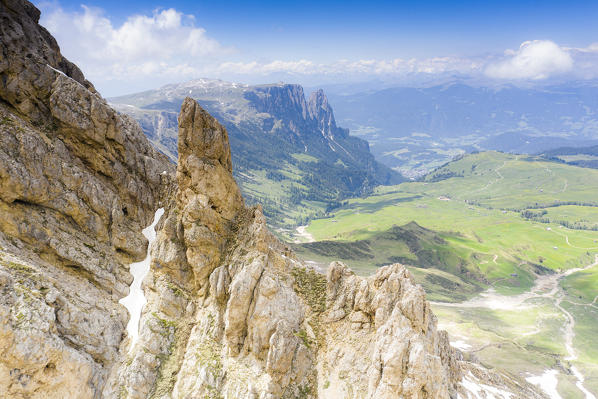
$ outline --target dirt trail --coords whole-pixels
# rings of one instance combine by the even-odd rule
[[[313,234],[308,233],[306,230],[308,226],[306,225],[304,226],[300,226],[296,228],[296,231],[294,243],[310,243],[315,241],[312,235]]]
[[[594,250],[598,249],[598,245],[597,247],[579,247],[574,245],[570,243],[568,235],[557,231],[554,229],[550,228],[546,228],[547,231],[551,232],[555,234],[565,238],[565,241],[567,245],[573,248],[584,250]],[[543,226],[542,226],[537,225],[533,226],[539,228],[543,230],[545,229]],[[561,229],[567,229],[563,226],[560,226]]]
[[[500,180],[504,179],[503,175],[499,172],[499,170],[505,167],[507,163],[506,159],[501,166],[497,167],[494,171],[498,176],[500,178],[493,180],[489,181],[486,185],[478,190],[476,191],[481,191],[485,190],[492,185]]]
[[[566,350],[568,355],[564,360],[569,361],[576,361],[577,355],[573,342],[575,335],[575,319],[571,313],[561,306],[561,302],[566,301],[570,302],[565,297],[565,293],[559,283],[559,280],[572,274],[589,269],[598,265],[598,255],[596,255],[593,263],[581,268],[570,269],[564,272],[550,275],[539,276],[536,280],[534,286],[527,292],[517,295],[510,296],[497,293],[492,287],[476,297],[461,303],[453,303],[431,302],[436,305],[449,307],[468,308],[488,308],[494,310],[514,310],[524,307],[535,306],[525,301],[537,298],[547,298],[552,300],[555,306],[565,317],[566,321],[564,327],[564,341]],[[584,376],[573,364],[570,369],[577,380],[576,385],[584,394],[586,399],[596,399],[596,396],[587,390],[584,385]],[[585,304],[593,307],[598,299],[598,295],[591,304]]]

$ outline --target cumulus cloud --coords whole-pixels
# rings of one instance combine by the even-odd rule
[[[163,85],[203,77],[258,83],[279,80],[318,83],[361,80],[375,78],[406,82],[457,74],[464,76],[485,77],[513,80],[539,80],[564,73],[583,78],[595,78],[598,74],[598,42],[583,48],[562,47],[551,41],[543,40],[526,41],[516,50],[508,50],[500,56],[470,57],[449,56],[414,59],[367,59],[345,60],[321,63],[313,59],[275,60],[257,61],[243,57],[242,53],[223,46],[200,26],[194,17],[173,9],[158,9],[149,15],[132,15],[117,25],[101,9],[83,5],[79,11],[67,12],[55,3],[41,4],[42,16],[41,23],[56,37],[65,55],[80,66],[86,75],[103,94],[112,95],[143,90]]]
[[[536,80],[545,79],[553,75],[564,73],[570,71],[573,67],[574,62],[570,53],[564,48],[549,40],[535,40],[523,42],[518,50],[506,50],[504,59],[491,64],[486,67],[485,71],[488,76],[501,79],[527,79]]]
[[[116,26],[105,16],[103,10],[83,5],[80,12],[67,12],[59,7],[49,5],[43,10],[41,23],[56,37],[64,54],[79,65],[91,80],[123,80],[169,74],[175,79],[197,74],[205,59],[230,52],[213,39],[208,36],[205,30],[197,25],[193,16],[186,15],[172,8],[155,10],[152,15],[133,15],[128,17],[122,25]]]

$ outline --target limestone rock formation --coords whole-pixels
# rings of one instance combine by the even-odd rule
[[[177,193],[158,229],[158,240],[152,251],[152,274],[144,281],[148,302],[141,321],[141,337],[135,348],[121,347],[126,356],[103,392],[106,397],[161,398],[453,398],[466,391],[460,383],[464,371],[469,376],[475,366],[462,361],[460,354],[450,346],[447,334],[436,330],[436,322],[422,288],[414,283],[405,267],[397,264],[384,267],[368,280],[357,276],[341,263],[331,263],[326,277],[300,263],[288,248],[268,232],[260,207],[246,208],[231,173],[227,131],[193,100],[188,97],[182,105],[179,121],[179,158],[177,172]],[[530,387],[511,388],[502,382],[493,384],[516,397],[538,397]]]
[[[232,174],[231,156],[227,131],[192,99],[184,100],[179,117],[178,164],[176,169],[150,146],[136,123],[112,110],[73,64],[63,58],[54,40],[37,22],[40,12],[26,0],[0,0],[0,99],[0,398],[444,398],[469,397],[462,382],[509,393],[511,398],[540,398],[531,387],[461,360],[460,353],[450,347],[446,333],[439,332],[422,288],[414,284],[407,270],[399,264],[383,267],[372,278],[359,278],[341,263],[332,263],[326,277],[306,267],[268,231],[260,206],[247,208]],[[147,301],[140,318],[139,339],[134,342],[126,336],[127,311],[117,302],[127,294],[132,279],[127,265],[144,257],[148,249],[141,229],[149,224],[159,206],[166,209],[157,226],[157,239],[151,250],[151,269],[142,285]]]
[[[3,398],[96,397],[117,357],[128,315],[117,301],[127,293],[131,279],[127,264],[144,257],[147,243],[141,232],[164,197],[167,187],[172,187],[173,165],[151,147],[136,123],[112,110],[85,79],[79,69],[62,56],[55,41],[47,31],[38,25],[39,12],[29,1],[1,0],[0,6],[0,178],[0,394]]]
[[[319,89],[311,94],[308,103],[308,109],[310,117],[317,123],[318,128],[322,135],[333,140],[337,138],[347,137],[349,133],[347,129],[337,127],[332,108],[328,102],[328,100],[322,89]]]

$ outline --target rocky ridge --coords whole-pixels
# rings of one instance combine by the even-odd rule
[[[462,360],[460,353],[450,346],[446,333],[439,332],[422,288],[414,284],[406,268],[398,264],[384,267],[367,279],[356,276],[343,264],[331,263],[326,277],[304,266],[289,249],[269,232],[260,206],[246,207],[232,173],[232,160],[227,130],[189,97],[183,101],[178,121],[178,164],[176,168],[152,148],[134,121],[113,111],[73,65],[64,59],[50,35],[38,25],[39,11],[25,0],[1,0],[0,129],[0,398],[363,398],[429,398],[484,397],[475,392],[504,392],[503,398],[541,398],[529,385]],[[125,332],[127,312],[117,301],[127,294],[132,280],[127,265],[146,256],[147,242],[141,233],[160,206],[166,210],[157,226],[157,239],[151,249],[151,269],[142,285],[147,301],[141,317],[138,341],[132,346]]]
[[[158,240],[153,249],[152,278],[147,280],[148,304],[144,310],[139,344],[117,372],[107,394],[125,392],[129,398],[160,397],[171,392],[173,397],[312,397],[447,397],[455,395],[460,377],[457,353],[450,347],[446,333],[438,333],[423,290],[413,283],[406,269],[400,265],[387,266],[368,280],[356,276],[341,263],[332,264],[326,278],[300,264],[290,250],[268,233],[260,207],[245,208],[232,174],[226,130],[189,98],[184,101],[179,119],[179,159],[177,171],[178,188],[175,202],[167,212],[158,232]]]
[[[177,170],[177,192],[158,227],[158,239],[152,250],[152,275],[144,282],[148,303],[144,309],[140,327],[140,340],[115,371],[104,393],[105,397],[154,398],[323,398],[442,398],[471,397],[471,388],[502,393],[500,397],[541,398],[532,387],[462,360],[461,353],[451,347],[446,332],[436,331],[436,322],[422,288],[414,283],[407,269],[399,264],[386,266],[367,279],[357,276],[346,266],[337,262],[331,263],[326,277],[300,263],[290,250],[268,231],[260,207],[246,207],[232,178],[226,130],[193,100],[188,97],[182,105],[179,121],[179,160]],[[461,384],[464,376],[469,385]]]
[[[148,143],[136,122],[115,112],[96,92],[77,67],[64,58],[52,36],[38,24],[40,13],[30,2],[3,0],[0,5],[0,248],[0,397],[94,397],[104,384],[109,370],[119,357],[119,348],[128,316],[117,300],[126,295],[131,279],[127,264],[143,258],[147,242],[140,232],[173,185],[174,166]]]

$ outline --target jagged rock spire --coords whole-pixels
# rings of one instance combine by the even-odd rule
[[[244,205],[240,190],[233,177],[229,142],[226,130],[219,122],[199,106],[195,100],[187,97],[183,102],[179,118],[179,133],[177,179],[178,183],[177,206],[181,214],[181,221],[184,233],[184,239],[188,261],[194,271],[198,287],[201,287],[212,270],[218,265],[225,241],[234,218]]]
[[[179,160],[190,155],[188,154],[192,153],[201,158],[206,158],[218,161],[227,170],[232,173],[232,168],[230,148],[228,136],[226,129],[194,100],[188,96],[183,102],[179,117],[179,135],[178,146]]]
[[[337,127],[333,111],[323,90],[319,89],[311,94],[308,103],[308,111],[311,118],[317,123],[319,131],[326,137],[333,138],[338,135],[343,136],[348,135],[348,130]]]

